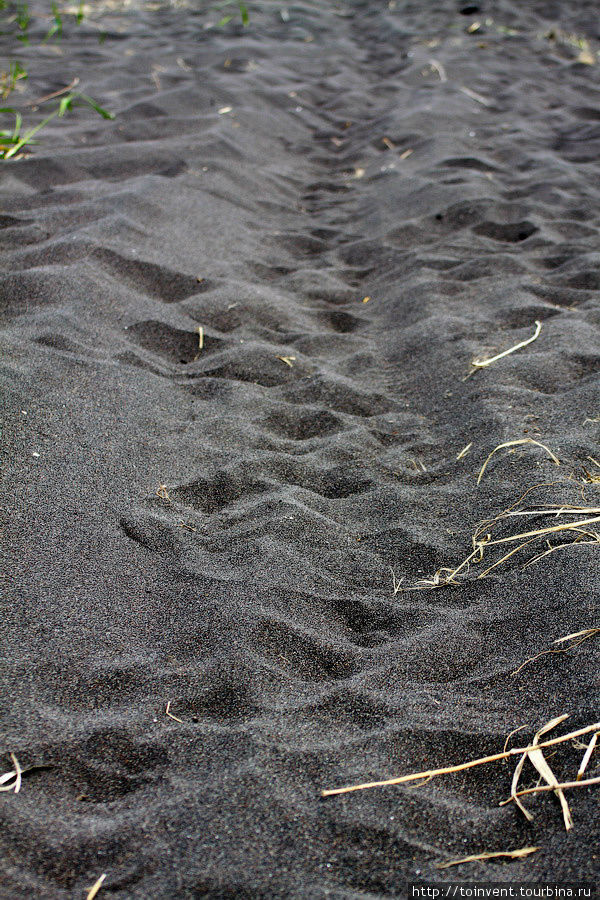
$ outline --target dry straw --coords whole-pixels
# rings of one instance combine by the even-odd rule
[[[451,867],[468,863],[487,860],[502,857],[516,859],[526,857],[539,850],[539,847],[525,847],[514,850],[508,851],[499,851],[485,852],[467,856],[462,858],[449,861],[441,864],[437,864],[435,868],[444,869]]]

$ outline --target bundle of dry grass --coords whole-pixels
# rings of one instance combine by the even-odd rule
[[[539,488],[554,486],[559,482],[545,482],[528,488],[517,501],[497,515],[477,525],[471,539],[472,551],[455,567],[441,567],[432,576],[420,580],[413,586],[402,587],[401,590],[426,589],[458,584],[471,574],[474,566],[486,560],[490,562],[488,566],[475,574],[475,578],[483,578],[527,547],[538,544],[539,551],[524,564],[530,565],[563,548],[600,543],[600,506],[589,506],[569,504],[543,503],[531,508],[525,508],[521,505],[531,493]],[[507,450],[512,454],[518,447],[533,446],[543,449],[556,465],[560,465],[560,461],[554,452],[544,444],[531,438],[523,438],[504,442],[496,446],[487,456],[478,474],[477,481],[479,485],[491,460],[499,450]],[[516,517],[553,518],[554,523],[527,530],[510,530],[506,533],[502,533],[509,521]],[[594,470],[590,471],[583,467],[583,484],[591,485],[600,484],[600,474]],[[564,483],[572,487],[578,483],[572,473]],[[506,546],[506,551],[499,556],[495,551]],[[600,470],[600,463],[589,457],[592,463]],[[394,594],[400,590],[395,579]],[[556,537],[569,539],[555,542]],[[495,552],[497,558],[491,559]],[[463,457],[464,451],[457,458]]]
[[[543,503],[531,508],[523,508],[521,504],[532,491],[547,485],[533,485],[511,506],[494,517],[477,525],[472,536],[472,551],[455,567],[442,567],[430,577],[420,580],[414,585],[403,590],[440,587],[447,585],[457,585],[471,573],[473,566],[487,559],[491,564],[476,574],[475,578],[483,578],[525,548],[536,544],[540,550],[524,564],[530,565],[558,550],[576,545],[600,544],[600,507],[564,504]],[[502,533],[503,528],[516,517],[531,517],[543,520],[552,517],[554,523],[527,530],[511,529],[506,533]],[[492,562],[490,558],[496,549],[511,547]],[[529,441],[509,442],[499,447],[507,447],[517,443],[539,443]],[[489,456],[480,472],[480,480],[495,449]],[[561,539],[558,543],[552,541],[557,537]]]
[[[537,552],[523,563],[528,566],[564,548],[600,543],[600,507],[575,504],[542,503],[526,508],[523,504],[533,491],[556,486],[560,481],[532,485],[515,503],[499,514],[478,524],[471,538],[472,550],[456,567],[441,567],[430,578],[422,579],[412,586],[404,586],[393,570],[394,595],[401,591],[459,585],[470,576],[480,580],[525,549],[537,547]],[[552,719],[537,731],[528,746],[507,749],[511,736],[525,726],[515,729],[508,737],[502,752],[461,763],[404,775],[389,779],[322,791],[324,797],[381,787],[415,782],[423,784],[432,778],[519,756],[512,778],[510,794],[500,805],[513,803],[530,822],[534,816],[522,801],[521,797],[548,792],[554,793],[560,804],[564,826],[567,831],[573,829],[573,818],[566,793],[572,789],[600,784],[600,775],[584,778],[600,737],[600,721],[558,737],[542,739],[569,717],[564,714]],[[594,625],[556,639],[552,646],[527,659],[511,673],[514,677],[534,661],[551,654],[568,653],[590,639],[600,635],[600,626]],[[576,773],[572,778],[558,779],[544,754],[545,749],[567,743],[584,751]],[[440,868],[500,857],[517,858],[528,856],[540,848],[526,847],[515,850],[482,852],[440,864]],[[477,483],[480,483],[490,461],[498,451],[506,449],[512,452],[519,447],[534,445],[546,451],[556,465],[560,465],[559,459],[547,446],[538,441],[527,438],[501,443],[490,452],[479,472]],[[539,782],[533,787],[519,788],[526,764],[532,766],[539,776]],[[526,529],[515,527],[517,517],[532,517],[537,527]],[[583,484],[592,485],[600,483],[600,474],[584,470]],[[571,488],[578,483],[572,474],[563,484]],[[578,742],[583,735],[590,735],[589,741],[584,744]],[[600,463],[589,457],[596,469],[600,469]],[[472,572],[483,563],[487,563],[480,571]],[[579,488],[583,498],[583,487],[579,478]],[[456,459],[462,458],[470,445]]]

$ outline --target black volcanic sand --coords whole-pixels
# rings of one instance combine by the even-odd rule
[[[596,787],[571,792],[575,828],[567,835],[554,796],[528,798],[533,822],[506,805],[513,765],[502,764],[428,782],[322,799],[320,790],[498,752],[513,728],[525,742],[551,717],[567,712],[572,730],[598,720],[598,641],[515,668],[559,637],[595,624],[600,555],[593,546],[566,548],[523,570],[521,564],[546,546],[537,542],[479,581],[474,569],[459,587],[393,593],[392,571],[405,588],[468,555],[475,523],[502,511],[538,482],[532,501],[600,505],[600,490],[581,481],[599,455],[600,249],[600,66],[579,61],[574,34],[598,41],[596,2],[500,2],[462,13],[457,3],[303,1],[289,6],[257,0],[248,27],[204,28],[220,15],[176,9],[98,11],[78,28],[71,22],[60,44],[40,46],[42,24],[18,54],[31,73],[18,104],[61,88],[78,74],[81,88],[118,115],[109,123],[81,107],[46,127],[29,156],[2,166],[0,188],[5,581],[2,633],[3,696],[2,771],[9,771],[11,750],[25,769],[21,792],[0,794],[3,897],[78,898],[105,872],[101,896],[125,898],[368,898],[405,896],[407,882],[595,880],[600,834]],[[528,860],[496,861],[440,871],[435,864],[474,852],[540,846]],[[478,488],[477,472],[496,444],[527,437],[542,441],[558,455],[560,468],[536,445],[494,455]],[[538,341],[467,378],[473,357],[493,355],[531,336],[536,319],[543,323]],[[557,773],[572,778],[583,751],[574,748],[552,758]],[[522,784],[537,782],[530,766]]]

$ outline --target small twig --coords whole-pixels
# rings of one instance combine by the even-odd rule
[[[535,333],[529,338],[500,353],[493,357],[485,359],[474,359],[471,364],[474,368],[483,368],[488,366],[500,359],[526,346],[536,340],[540,333],[542,326],[541,322],[537,320],[534,323],[536,327]]]

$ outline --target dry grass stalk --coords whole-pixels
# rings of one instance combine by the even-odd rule
[[[504,515],[507,517],[528,516],[538,516],[550,515],[557,517],[565,515],[578,515],[585,513],[589,515],[594,514],[600,514],[600,507],[587,507],[571,505],[564,505],[559,507],[548,505],[543,508],[507,511]]]
[[[511,738],[515,734],[529,726],[525,724],[517,727],[510,732],[507,736],[502,750],[506,751]]]
[[[432,59],[429,60],[429,65],[432,69],[436,71],[439,77],[441,82],[444,83],[447,81],[447,75],[444,67],[439,61]]]
[[[172,502],[171,501],[167,487],[165,484],[160,484],[156,491],[156,496],[168,502]]]
[[[86,896],[86,900],[92,900],[96,897],[100,890],[106,878],[106,873],[103,873],[97,880],[88,892]]]
[[[488,456],[483,465],[478,475],[477,484],[480,484],[481,481],[488,464],[497,451],[502,449],[525,445],[535,445],[545,450],[558,467],[560,462],[554,453],[544,444],[531,438],[524,438],[522,439],[505,442],[496,446]]]
[[[177,722],[183,724],[185,724],[183,720],[170,712],[171,702],[173,701],[168,701],[166,705],[165,714],[172,719]]]
[[[581,781],[586,770],[597,743],[600,732],[596,732],[592,737],[586,749],[576,776],[576,781],[580,782]]]
[[[9,754],[13,764],[14,769],[0,776],[0,791],[5,792],[13,791],[16,795],[20,790],[22,781],[22,774],[23,770],[20,765],[14,753]]]
[[[397,578],[395,571],[392,567],[389,567],[392,575],[393,585],[393,595],[397,597],[397,595],[401,589],[401,586],[404,579],[402,578]]]
[[[480,94],[465,86],[459,86],[459,90],[467,96],[476,101],[487,107],[493,106],[493,102],[484,97]],[[512,352],[511,350],[506,352]],[[506,354],[500,354],[505,356]]]
[[[518,797],[540,793],[544,793],[552,791],[556,792],[557,788],[561,791],[582,787],[592,786],[600,783],[600,776],[596,776],[588,779],[576,781],[565,782],[561,782],[556,785],[540,784],[534,787],[523,789],[518,792],[516,796]],[[499,806],[503,806],[513,802],[514,798],[512,796],[500,802]]]
[[[583,471],[586,477],[585,479],[588,483],[595,484],[600,483],[600,472],[590,472],[589,470],[582,466]],[[600,470],[600,463],[590,456],[586,457]],[[591,420],[585,420],[588,421],[593,421]]]
[[[563,722],[569,716],[561,715],[546,723],[535,735],[532,744],[535,749],[529,750],[523,757],[520,763],[528,759],[548,785],[553,788],[561,804],[565,828],[568,832],[573,826],[573,822],[569,807],[563,792],[560,788],[558,780],[551,769],[542,751],[538,746],[540,738]],[[525,814],[525,808],[517,798],[518,777],[513,777],[511,796]],[[526,813],[528,820],[532,818],[531,813]],[[520,775],[521,767],[517,766]]]
[[[435,868],[444,869],[461,864],[487,860],[502,857],[516,859],[525,857],[539,850],[539,847],[525,847],[516,850],[508,851],[503,851],[485,852],[468,856],[441,864],[437,864]]]
[[[527,751],[520,758],[514,771],[511,786],[511,798],[516,804],[528,821],[533,821],[533,816],[523,805],[518,798],[517,788],[527,757]]]
[[[575,639],[581,638],[583,639],[577,643],[580,643],[595,635],[600,633],[600,627],[591,627],[560,638],[554,641],[554,643],[561,643]],[[579,646],[577,644],[573,646]]]
[[[294,356],[286,356],[278,355],[277,358],[291,368],[293,367],[293,363],[296,359],[296,357]]]
[[[567,641],[573,641],[568,647],[553,647],[545,650],[527,659],[515,670],[510,675],[517,675],[528,665],[541,657],[549,654],[566,653],[575,648],[590,638],[600,633],[600,628],[590,628],[556,639],[553,644],[561,644]]]
[[[457,461],[461,459],[465,456],[467,455],[473,445],[473,442],[471,442],[463,448],[457,456],[456,459]]]
[[[482,561],[486,545],[491,539],[491,534],[484,534],[486,530],[491,528],[502,519],[514,513],[511,512],[533,491],[541,487],[555,486],[556,482],[543,482],[530,487],[506,510],[492,519],[485,521],[478,526],[472,538],[473,552],[455,568],[441,567],[430,579],[421,579],[413,588],[405,588],[405,590],[415,590],[425,588],[432,588],[450,585],[458,585],[461,583],[456,579],[457,575],[467,576],[472,561],[476,558]],[[512,554],[515,550],[477,577],[482,577],[498,564]],[[484,538],[479,537],[483,534]]]
[[[179,522],[176,527],[184,528],[192,532],[197,533],[198,529],[184,522]]]
[[[202,350],[204,346],[204,331],[203,326],[199,326],[198,329],[198,350]]]
[[[466,575],[469,570],[471,560],[476,556],[480,556],[481,552],[477,547],[459,566],[454,569],[447,567],[443,567],[436,571],[432,577],[428,579],[420,579],[413,589],[426,588],[432,588],[450,585],[458,585],[461,583],[455,579],[457,575]]]
[[[536,326],[534,334],[530,338],[515,345],[499,354],[487,359],[474,359],[471,364],[474,368],[483,368],[492,364],[502,358],[528,345],[537,339],[540,333],[542,325],[540,321],[536,320],[534,324]],[[461,88],[464,92],[481,102],[482,98],[480,96],[475,98],[474,93],[465,88]]]
[[[600,722],[582,728],[567,734],[521,748],[513,748],[488,756],[450,766],[413,773],[384,780],[370,782],[322,791],[322,797],[331,796],[380,787],[390,786],[453,773],[516,756],[521,756],[535,750],[556,745],[573,740],[585,734],[600,730]]]
[[[573,529],[578,532],[578,536],[573,541],[569,541],[558,545],[551,545],[549,541],[546,542],[548,549],[534,557],[525,564],[524,568],[526,568],[544,557],[549,555],[559,550],[576,545],[583,545],[596,544],[600,543],[600,534],[597,532],[592,532],[581,529]],[[589,536],[590,540],[584,540],[584,538]]]
[[[482,546],[490,546],[514,542],[526,538],[544,536],[564,531],[581,531],[581,527],[600,522],[600,515],[595,517],[581,520],[577,522],[568,522],[563,524],[547,527],[492,540],[481,542]]]

